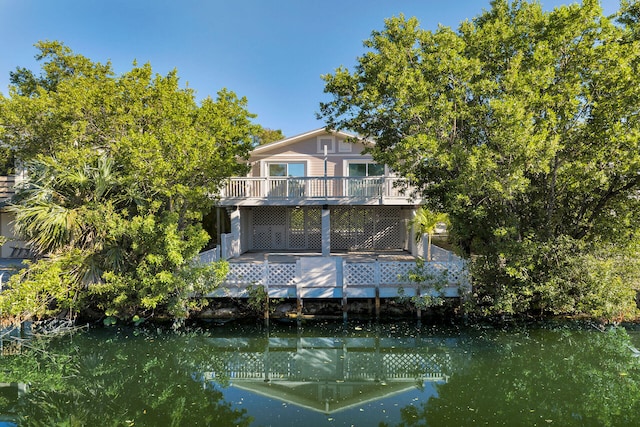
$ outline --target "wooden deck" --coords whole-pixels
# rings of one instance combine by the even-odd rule
[[[324,257],[317,253],[283,252],[251,252],[229,259],[229,272],[226,279],[219,289],[207,296],[214,298],[249,298],[251,288],[262,287],[270,298],[315,299],[340,299],[345,306],[348,298],[393,298],[403,296],[422,296],[426,295],[450,297],[457,297],[466,292],[469,286],[466,262],[458,257],[453,257],[425,262],[421,268],[417,267],[416,258],[403,251],[377,251],[375,252],[353,252],[335,253]],[[410,279],[415,272],[426,278],[419,283]]]

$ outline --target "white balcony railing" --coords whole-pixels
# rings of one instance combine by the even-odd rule
[[[223,187],[221,194],[221,199],[272,199],[276,200],[295,199],[375,198],[409,198],[413,191],[409,187],[406,179],[395,177],[256,177],[235,177],[229,179]]]

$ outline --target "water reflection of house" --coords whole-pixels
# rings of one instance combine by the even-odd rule
[[[415,244],[410,221],[421,201],[419,194],[413,190],[407,180],[398,176],[385,165],[377,164],[366,150],[366,142],[351,143],[353,135],[319,129],[258,147],[252,151],[249,161],[251,168],[247,177],[231,177],[223,188],[218,204],[227,209],[230,219],[230,233],[222,235],[220,247],[201,256],[204,261],[220,258],[229,259],[230,271],[222,290],[211,297],[244,297],[248,285],[264,286],[271,298],[341,298],[345,307],[347,298],[375,298],[398,297],[398,287],[405,287],[408,295],[433,292],[424,286],[414,290],[408,278],[417,258],[426,256],[425,244]],[[465,261],[448,252],[433,250],[434,256],[424,267],[425,274],[442,283],[445,296],[455,297],[468,285]]]
[[[421,386],[427,381],[436,382],[446,382],[451,371],[451,357],[436,342],[421,338],[316,338],[295,337],[291,338],[212,338],[211,343],[217,356],[223,363],[224,368],[217,372],[209,372],[204,375],[205,380],[228,379],[234,387],[307,408],[327,413],[337,412],[353,406],[377,400]]]

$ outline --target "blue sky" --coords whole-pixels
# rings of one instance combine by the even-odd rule
[[[149,62],[156,73],[165,74],[176,67],[182,83],[196,90],[198,98],[215,95],[218,90],[225,87],[248,99],[249,110],[258,115],[256,122],[265,127],[282,130],[286,136],[292,136],[324,126],[315,117],[320,102],[327,99],[320,76],[331,72],[341,65],[351,68],[364,50],[362,43],[372,31],[382,29],[385,18],[399,15],[416,16],[424,29],[435,30],[439,24],[456,28],[461,21],[473,17],[490,6],[488,0],[172,0],[0,0],[0,92],[7,95],[9,72],[19,66],[38,71],[33,44],[40,40],[59,40],[78,53],[100,62],[110,60],[117,74],[129,70],[134,60],[143,63]],[[600,0],[607,14],[618,9],[618,0]],[[571,0],[541,0],[543,7],[549,10]]]

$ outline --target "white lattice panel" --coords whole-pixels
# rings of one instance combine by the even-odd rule
[[[371,285],[375,284],[375,263],[344,263],[344,280],[347,285]]]
[[[456,261],[439,263],[435,262],[429,263],[434,265],[434,268],[438,268],[439,271],[446,271],[446,275],[447,283],[453,285],[467,285],[469,278],[469,273],[467,270],[467,264],[463,260],[459,261]]]
[[[304,230],[299,231],[297,230],[289,230],[289,240],[288,249],[306,249],[306,234]]]
[[[270,249],[272,240],[272,230],[271,226],[255,226],[253,236],[253,249]]]
[[[405,284],[409,283],[408,279],[409,271],[413,268],[415,268],[415,263],[411,262],[380,262],[380,284]]]
[[[272,237],[272,244],[271,248],[276,249],[281,249],[285,247],[284,234],[284,228],[282,227],[278,227],[273,230]]]
[[[424,264],[424,269],[426,274],[431,278],[430,282],[437,282],[445,280],[448,282],[450,278],[451,269],[449,268],[451,267],[450,263],[434,262],[429,262]]]
[[[401,214],[401,210],[400,207],[394,206],[385,206],[383,207],[377,207],[376,210],[378,214],[378,217],[383,218],[400,218]]]
[[[282,286],[283,285],[287,286],[288,285],[293,286],[296,282],[296,263],[278,263],[276,264],[269,264],[268,269],[268,282],[269,286],[278,285]]]
[[[254,207],[253,210],[253,222],[254,226],[274,225],[279,226],[286,226],[286,207]]]
[[[401,230],[399,220],[398,218],[380,218],[376,221],[375,228],[375,234],[374,243],[375,249],[393,249],[402,247]]]
[[[248,285],[250,284],[263,285],[264,268],[264,264],[260,263],[229,263],[229,272],[223,285]]]
[[[288,246],[289,249],[306,249],[305,217],[305,209],[289,209],[288,212]]]
[[[386,249],[397,249],[402,248],[403,244],[401,221],[401,210],[397,207],[337,207],[331,209],[331,247],[335,250],[363,250]]]
[[[319,249],[322,247],[321,224],[321,210],[314,208],[312,209],[306,209],[306,213],[305,220],[308,243],[307,242],[308,249]]]

